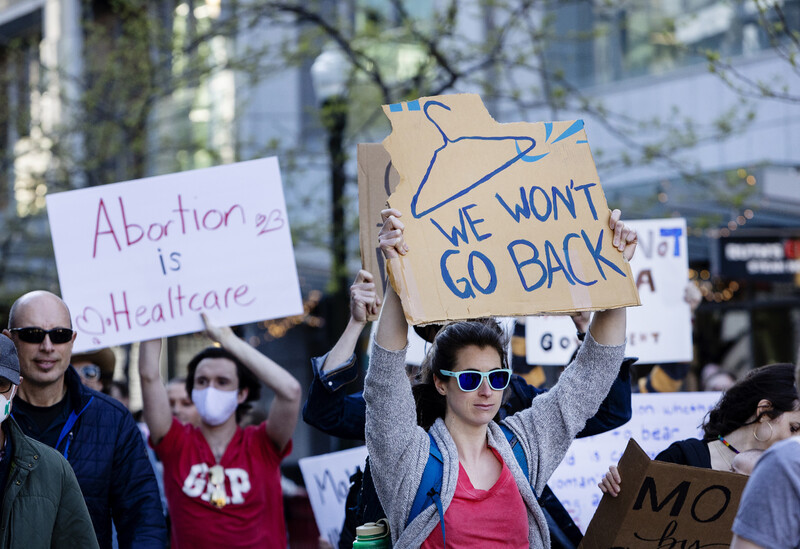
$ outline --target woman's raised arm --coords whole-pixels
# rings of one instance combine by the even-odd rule
[[[386,350],[399,350],[405,348],[407,341],[408,326],[399,297],[390,284],[387,288],[375,338],[376,342]],[[389,208],[381,212],[384,224],[379,234],[379,241],[381,249],[387,262],[398,261],[400,256],[406,254],[409,249],[403,238],[404,225],[399,219],[402,215],[398,210]]]

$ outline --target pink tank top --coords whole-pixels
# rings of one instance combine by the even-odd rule
[[[523,549],[529,547],[528,535],[529,531],[527,511],[512,474],[498,453],[492,448],[493,453],[503,465],[500,477],[488,491],[474,488],[464,468],[460,464],[456,490],[452,501],[445,513],[445,523],[447,548],[516,548]],[[437,524],[420,549],[444,549],[441,526]]]

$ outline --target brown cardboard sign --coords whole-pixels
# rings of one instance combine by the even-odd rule
[[[388,198],[399,183],[399,175],[392,165],[390,156],[381,144],[364,143],[357,146],[359,201],[360,247],[363,268],[374,276],[378,297],[382,300],[387,281],[387,277],[383,256],[378,246],[378,235],[382,226],[381,212],[386,206]]]
[[[620,494],[616,498],[604,495],[579,547],[583,549],[625,549],[670,548],[693,549],[729,547],[732,537],[731,529],[748,476],[656,461],[652,461],[632,438],[619,463],[619,470],[622,481]]]
[[[388,204],[402,212],[409,254],[388,264],[390,280],[402,300],[407,319],[412,325],[485,316],[514,316],[606,309],[640,304],[629,265],[612,245],[608,221],[610,214],[581,121],[500,124],[492,119],[478,95],[466,94],[427,98],[383,107],[392,124],[392,134],[383,142],[401,179]]]

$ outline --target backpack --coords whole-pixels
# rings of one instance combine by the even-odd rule
[[[434,503],[440,516],[440,525],[442,530],[443,544],[446,548],[445,534],[444,511],[440,496],[443,479],[443,458],[440,450],[433,436],[429,432],[430,446],[429,457],[423,472],[422,478],[406,523],[406,527],[425,509]],[[528,479],[528,462],[523,449],[516,436],[506,425],[500,424],[500,428],[511,446],[514,456],[525,475]],[[548,526],[551,520],[547,514]],[[531,486],[537,499],[536,493]]]
[[[345,518],[340,535],[338,548],[343,549],[352,549],[356,536],[356,528],[368,522],[376,522],[386,516],[379,499],[373,482],[369,457],[367,457],[363,471],[359,467],[350,478],[351,485],[346,499]]]

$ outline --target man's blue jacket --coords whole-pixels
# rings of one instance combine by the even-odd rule
[[[167,544],[166,526],[155,476],[147,457],[143,438],[131,414],[121,403],[109,396],[90,389],[82,384],[78,374],[71,365],[65,373],[69,413],[66,424],[61,419],[60,440],[55,447],[69,462],[75,473],[88,508],[101,549],[110,549],[112,545],[112,518],[117,531],[120,549],[165,548]],[[25,434],[35,439],[36,429],[32,421],[18,406],[12,414]]]

